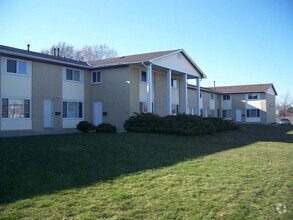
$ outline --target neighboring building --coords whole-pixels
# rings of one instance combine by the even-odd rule
[[[20,130],[29,129],[34,130],[75,128],[78,122],[86,120],[97,125],[103,122],[114,124],[119,129],[123,129],[123,122],[136,112],[152,112],[159,115],[168,115],[188,112],[187,79],[197,79],[197,88],[201,88],[199,84],[201,78],[205,78],[204,74],[186,53],[184,50],[174,50],[119,57],[87,63],[68,59],[56,56],[47,55],[26,50],[22,50],[5,46],[0,46],[0,101],[1,107],[0,130]],[[199,89],[193,98],[199,100]]]
[[[275,101],[275,97],[277,93],[273,85],[274,84],[258,84],[256,85],[225,86],[221,87],[208,88],[216,92],[221,93],[221,117],[223,118],[232,120],[239,123],[260,123],[265,124],[276,123],[276,118],[275,114],[276,110]]]

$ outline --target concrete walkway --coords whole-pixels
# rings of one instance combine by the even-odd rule
[[[55,130],[51,130],[47,129],[49,130],[37,131],[26,130],[16,131],[1,131],[0,134],[0,138],[13,137],[34,136],[39,135],[51,135],[64,134],[77,133],[81,133],[76,129],[65,129],[57,131]]]

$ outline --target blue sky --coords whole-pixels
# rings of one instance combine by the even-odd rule
[[[31,43],[31,50],[39,51],[61,41],[71,44],[78,48],[85,45],[106,44],[110,47],[116,49],[119,55],[123,55],[183,48],[204,72],[208,78],[202,81],[202,86],[213,86],[214,79],[217,86],[268,83],[273,83],[280,97],[287,92],[293,94],[293,0],[118,0],[86,0],[80,1],[72,0],[68,1],[54,0],[43,1],[37,0],[0,0],[0,19],[1,23],[0,44],[25,49],[27,44]]]

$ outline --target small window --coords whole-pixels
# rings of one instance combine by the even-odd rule
[[[178,114],[179,106],[180,105],[173,104],[172,107],[172,115],[177,115]]]
[[[11,73],[22,74],[27,74],[27,62],[24,61],[16,60],[7,59],[7,72]]]
[[[249,94],[248,97],[249,100],[257,100],[258,99],[258,95],[256,94]]]
[[[222,113],[223,118],[231,118],[231,110],[223,110]]]
[[[214,94],[210,94],[210,99],[213,100],[214,100]]]
[[[230,100],[230,95],[228,94],[224,94],[223,96],[223,100]]]
[[[26,62],[22,61],[19,61],[17,62],[18,66],[17,64],[18,70],[17,72],[20,74],[26,74],[27,73],[26,69],[27,67]]]
[[[101,72],[99,71],[94,71],[96,72],[92,72],[92,83],[96,84],[97,83],[101,83]]]
[[[73,81],[80,81],[80,71],[78,70],[66,69],[66,80]]]
[[[174,88],[178,88],[178,79],[171,78],[171,86]]]
[[[258,109],[247,109],[247,117],[260,117],[260,110]]]
[[[210,117],[215,117],[215,111],[214,110],[210,110]]]
[[[17,63],[17,61],[16,60],[12,60],[8,59],[7,62],[7,72],[13,73],[17,73],[16,69]]]
[[[141,81],[143,82],[147,82],[147,73],[145,71],[141,71]]]

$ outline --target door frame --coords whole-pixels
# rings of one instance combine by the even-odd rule
[[[235,120],[237,123],[242,122],[242,109],[236,109],[236,120]],[[240,115],[237,114],[240,112]],[[240,117],[238,118],[238,116]],[[239,120],[238,120],[239,119]]]
[[[100,103],[101,107],[101,115],[100,113],[101,119],[101,123],[103,123],[103,101],[95,100],[97,101],[93,101],[93,123],[95,126],[99,125],[97,121],[96,123],[96,119],[95,115],[96,117],[95,113],[96,115],[95,109],[95,105],[96,103]]]
[[[51,129],[54,128],[54,103],[53,98],[44,98],[43,101],[43,128],[47,129]],[[50,127],[46,127],[45,124],[45,103],[46,101],[50,101],[51,103],[51,125]]]

